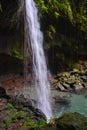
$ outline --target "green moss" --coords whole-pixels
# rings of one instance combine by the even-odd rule
[[[56,121],[56,125],[59,130],[86,130],[87,128],[87,117],[85,117],[82,115],[78,113],[67,113],[65,114]]]

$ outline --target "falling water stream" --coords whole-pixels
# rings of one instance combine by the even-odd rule
[[[33,77],[34,85],[31,86],[35,86],[30,88],[32,89],[30,93],[31,98],[36,100],[35,104],[34,105],[38,108],[46,115],[47,119],[50,119],[52,116],[51,106],[50,103],[49,98],[50,100],[50,84],[48,80],[48,72],[47,68],[46,61],[43,48],[43,35],[41,31],[40,30],[40,26],[38,16],[38,11],[33,0],[26,0],[25,4],[26,8],[26,30],[27,35],[28,47],[29,48],[31,44],[32,54],[33,70]]]
[[[34,100],[33,104],[35,107],[40,109],[46,116],[48,120],[52,117],[52,112],[53,110],[53,115],[58,117],[62,115],[65,112],[78,112],[84,115],[87,115],[87,105],[86,101],[87,93],[84,97],[84,95],[69,94],[56,91],[55,90],[50,92],[50,88],[50,84],[48,80],[48,75],[45,57],[43,49],[43,35],[41,31],[40,30],[40,26],[38,16],[38,11],[33,0],[19,0],[20,4],[21,2],[21,8],[19,9],[23,8],[23,5],[25,5],[25,19],[26,27],[25,25],[26,43],[27,43],[25,51],[25,71],[24,69],[25,75],[25,85],[23,93],[26,95],[30,94],[29,95],[29,97]],[[63,96],[67,97],[67,99],[69,98],[70,103],[67,107],[67,105],[55,104],[52,97],[57,96],[57,94]],[[28,69],[28,64],[30,60],[30,54],[29,52],[31,48],[32,54],[32,71],[33,76],[32,77],[32,81],[33,81],[31,85],[30,86],[29,81],[28,79],[30,75],[30,73]],[[50,94],[51,92],[51,101],[51,105],[50,106]],[[51,106],[52,105],[52,109],[51,111]],[[19,12],[20,14],[20,9]]]

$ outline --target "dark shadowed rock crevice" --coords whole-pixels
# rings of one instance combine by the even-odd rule
[[[23,66],[23,61],[19,59],[14,57],[7,54],[5,54],[1,53],[0,56],[0,62],[1,60],[0,65],[0,76],[6,74],[14,73],[13,74],[23,73],[23,69],[24,71]]]

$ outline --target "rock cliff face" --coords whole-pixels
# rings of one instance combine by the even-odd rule
[[[13,46],[18,44],[16,43],[20,43],[20,40],[22,40],[21,34],[23,33],[23,27],[21,23],[18,18],[18,0],[1,0],[0,2],[2,9],[2,11],[0,11],[0,53],[6,53],[10,54],[11,53],[11,49],[16,48]]]
[[[18,7],[18,0],[13,1],[11,0],[6,1],[8,0],[1,0],[2,11],[0,13],[0,29],[1,31],[0,32],[5,34],[6,33],[7,33],[12,29],[14,28],[15,30],[15,26],[17,23],[17,15],[16,15]]]

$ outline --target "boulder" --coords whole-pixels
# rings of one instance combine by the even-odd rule
[[[74,87],[74,91],[78,93],[79,92],[80,92],[84,89],[83,85],[79,84],[75,84]]]
[[[81,73],[79,72],[81,71],[75,68],[71,71],[71,75],[77,74]]]
[[[62,84],[61,83],[58,87],[59,90],[61,91],[65,91],[66,90]]]
[[[56,120],[56,128],[59,130],[87,130],[87,117],[84,116],[80,114],[75,112],[76,113],[67,113],[63,115],[63,116]]]
[[[56,119],[52,119],[54,120],[50,121],[49,125],[48,123],[47,126],[42,130],[87,130],[87,117],[84,116],[80,114],[75,112],[76,113],[67,113],[60,117]]]
[[[84,81],[82,82],[87,82],[87,76],[83,75],[85,76],[80,76],[80,78]]]
[[[65,83],[63,83],[61,84],[65,87],[64,88],[71,92],[72,90],[72,89],[69,84]]]
[[[19,94],[13,97],[11,97],[11,99],[9,101],[16,109],[20,111],[20,110],[24,110],[26,108],[29,113],[29,114],[33,119],[41,121],[42,120],[46,120],[46,117],[42,111],[37,108],[34,107],[32,102],[35,102],[35,100],[26,98],[24,96],[22,93],[19,93]]]
[[[55,103],[59,103],[65,105],[69,105],[70,101],[64,98],[59,96],[56,96],[52,98],[55,100]]]
[[[65,82],[71,86],[73,86],[74,85],[76,81],[74,79],[70,79]]]

